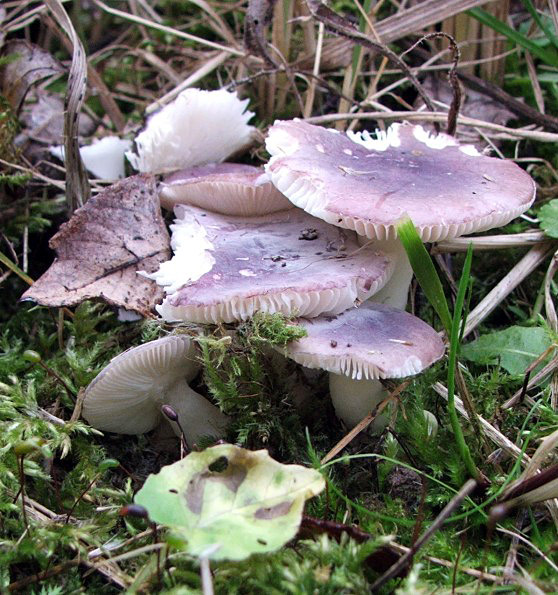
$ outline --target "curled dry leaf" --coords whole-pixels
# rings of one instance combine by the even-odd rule
[[[44,275],[22,296],[21,300],[31,300],[45,306],[63,306],[74,305],[90,298],[101,298],[110,304],[132,310],[146,316],[163,296],[163,292],[153,281],[138,275],[138,271],[155,272],[160,263],[170,259],[169,236],[160,212],[155,180],[152,176],[140,175],[129,178],[109,187],[88,201],[85,206],[77,210],[71,218],[50,241],[51,248],[57,252],[57,258]]]
[[[35,83],[50,76],[62,73],[64,69],[60,62],[40,47],[23,40],[11,40],[3,46],[1,54],[5,57],[10,56],[11,60],[0,69],[0,91],[9,102],[15,111],[19,110],[24,99],[31,86]]]

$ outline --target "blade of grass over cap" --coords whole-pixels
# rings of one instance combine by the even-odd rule
[[[397,225],[397,233],[406,252],[415,275],[420,285],[426,296],[438,315],[448,335],[452,326],[452,321],[447,302],[442,286],[441,282],[431,259],[411,219],[407,218]]]

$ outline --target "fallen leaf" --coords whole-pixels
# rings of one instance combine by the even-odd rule
[[[518,375],[524,374],[527,367],[549,347],[551,343],[550,337],[545,329],[540,327],[530,327],[512,326],[504,330],[483,335],[474,341],[462,347],[461,354],[465,359],[482,364],[498,364],[511,374]]]
[[[543,229],[547,236],[554,238],[558,238],[558,199],[555,199],[542,206],[539,212],[540,227]]]
[[[142,489],[136,494],[135,502],[147,509],[150,520],[170,527],[187,552],[193,555],[218,560],[224,559],[241,560],[252,554],[274,551],[294,537],[298,530],[305,500],[321,492],[326,484],[318,471],[297,465],[284,465],[273,460],[265,450],[250,451],[232,445],[224,444],[191,454],[174,464],[162,468],[158,474],[149,476]]]
[[[36,88],[29,93],[21,110],[20,119],[22,127],[22,134],[29,139],[40,142],[40,146],[49,145],[58,145],[63,143],[64,111],[64,102],[62,97],[55,93]],[[92,135],[96,127],[95,123],[88,114],[82,113],[80,118],[79,133],[80,137]]]
[[[157,302],[162,301],[163,293],[154,282],[138,275],[138,271],[154,272],[160,264],[170,258],[169,236],[160,211],[155,179],[151,176],[139,175],[124,180],[107,188],[92,198],[64,224],[50,242],[50,247],[57,252],[57,258],[44,275],[22,296],[21,300],[31,300],[45,306],[65,306],[77,304],[87,299],[100,298],[112,305],[123,307],[147,316]]]
[[[12,58],[0,70],[0,91],[10,103],[14,111],[18,112],[28,91],[33,84],[47,77],[65,72],[62,64],[47,52],[39,47],[24,40],[11,40],[2,47],[2,56]]]

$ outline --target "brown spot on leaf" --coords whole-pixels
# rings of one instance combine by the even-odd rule
[[[292,501],[285,501],[271,507],[266,507],[260,508],[256,511],[254,515],[256,519],[260,519],[269,520],[277,518],[281,516],[285,516],[290,510],[292,505]]]

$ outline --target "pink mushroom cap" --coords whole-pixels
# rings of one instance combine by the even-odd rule
[[[371,296],[385,284],[394,269],[390,259],[373,246],[360,248],[355,234],[330,225],[296,208],[251,218],[215,214],[192,206],[181,205],[175,208],[178,219],[173,226],[172,244],[175,256],[150,277],[165,287],[168,296],[157,309],[164,319],[170,321],[181,320],[204,323],[230,322],[247,319],[256,312],[280,313],[312,317],[324,313],[338,313]]]
[[[287,356],[306,367],[317,368],[356,379],[374,379],[399,378],[417,374],[441,358],[444,353],[444,343],[436,331],[418,318],[409,313],[381,304],[368,301],[359,307],[348,310],[336,316],[322,316],[308,320],[298,319],[296,323],[307,331],[306,337],[288,344],[285,350]]]
[[[266,169],[276,187],[296,205],[313,215],[335,225],[354,230],[360,235],[382,240],[396,238],[396,224],[408,215],[425,241],[437,241],[506,224],[529,208],[535,198],[535,184],[528,174],[513,162],[482,155],[473,146],[462,146],[453,138],[444,134],[432,137],[422,127],[396,123],[376,140],[367,132],[346,134],[296,120],[276,122],[270,129],[265,146],[272,156]]]
[[[178,204],[189,204],[221,214],[246,216],[261,215],[291,208],[293,204],[275,188],[262,168],[249,165],[229,163],[219,163],[193,167],[176,172],[165,178],[161,186],[160,195],[161,205],[165,208],[171,210]]]

